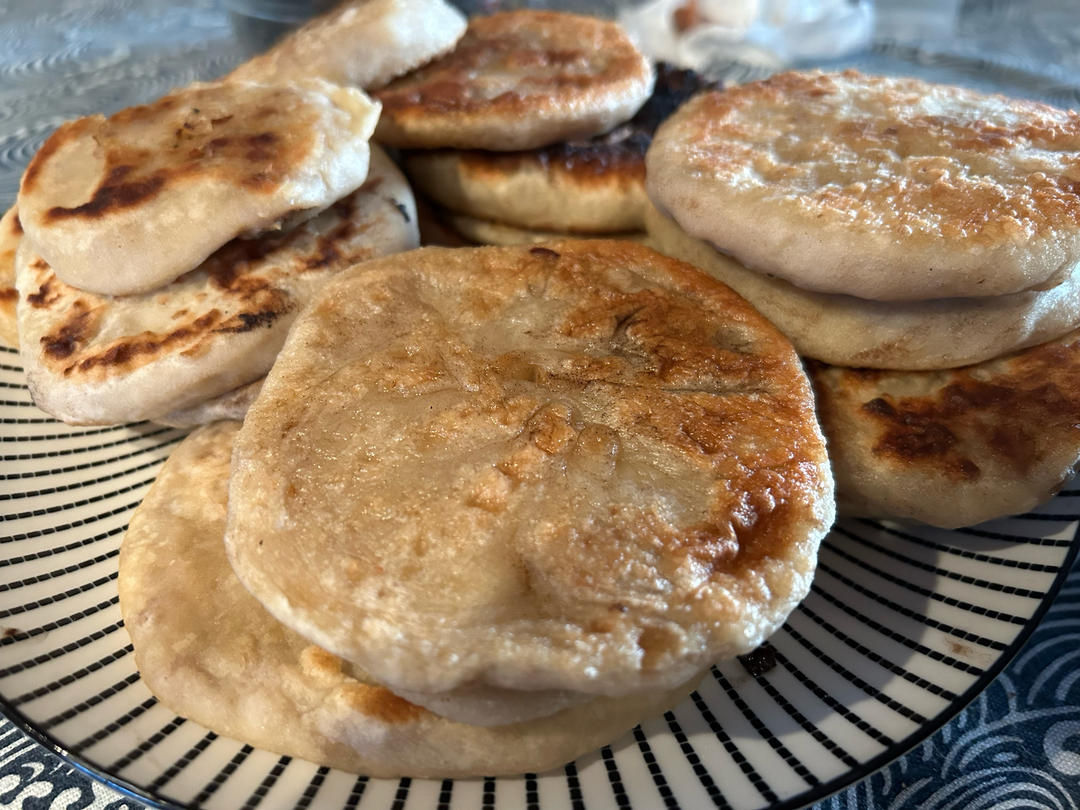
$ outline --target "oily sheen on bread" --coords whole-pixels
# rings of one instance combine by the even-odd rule
[[[673,706],[692,690],[692,683],[664,692],[621,698],[597,698],[541,720],[489,728],[453,723],[396,696],[388,690],[347,672],[342,661],[279,624],[245,591],[230,568],[222,543],[231,451],[239,423],[224,421],[196,431],[175,449],[133,517],[122,544],[119,567],[120,606],[142,680],[160,701],[182,716],[252,745],[325,765],[379,777],[468,777],[545,771],[610,742],[640,722]]]
[[[743,300],[696,269],[630,242],[596,240],[507,248],[428,248],[369,263],[335,278],[298,319],[239,435],[235,449],[226,546],[243,585],[282,622],[396,690],[437,695],[476,686],[616,695],[673,687],[718,658],[748,652],[776,629],[808,590],[819,542],[833,521],[832,481],[806,378],[789,343]]]
[[[838,500],[844,513],[872,517],[916,520],[949,529],[1028,511],[1048,499],[1072,477],[1080,460],[1080,332],[1074,331],[1063,337],[1007,356],[963,368],[932,372],[894,372],[871,369],[847,369],[819,364],[809,365],[836,478]]]
[[[600,134],[631,117],[648,97],[654,77],[650,63],[615,22],[561,12],[521,9],[472,19],[464,36],[452,52],[374,92],[383,105],[375,139],[396,147],[421,148],[445,147],[502,150],[530,149],[556,142]]]
[[[778,278],[750,270],[706,242],[689,236],[675,221],[650,205],[645,212],[647,231],[656,249],[702,268],[746,298],[792,341],[800,355],[842,366],[922,370],[954,367],[980,362],[1063,335],[1080,324],[1080,263],[1067,269],[1052,287],[999,296],[943,299],[909,302],[884,302],[806,290]]]
[[[369,89],[381,86],[391,79],[425,63],[451,49],[465,31],[466,19],[458,9],[444,0],[347,0],[293,32],[270,49],[236,68],[227,78],[234,80],[289,84],[305,77],[321,78],[333,83]]]
[[[840,73],[786,73],[761,81],[697,96],[661,127],[647,157],[648,194],[690,234],[709,241],[747,266],[810,290],[891,301],[1003,295],[1046,286],[1080,259],[1080,197],[1075,168],[1080,158],[1080,113],[910,78],[873,77],[850,71]]]
[[[63,124],[46,141],[27,167],[18,192],[19,215],[29,247],[50,265],[62,281],[85,291],[113,295],[140,293],[156,288],[191,270],[233,237],[271,230],[321,210],[359,187],[367,176],[370,138],[380,108],[358,90],[312,80],[289,86],[231,82],[189,85],[146,105],[127,108],[107,118],[99,114]]]
[[[110,424],[156,418],[191,408],[262,377],[270,367],[297,312],[334,273],[372,257],[414,248],[418,243],[415,208],[409,186],[389,158],[376,151],[369,178],[360,189],[288,232],[228,243],[196,269],[159,289],[138,295],[103,296],[81,291],[60,281],[46,262],[23,243],[17,255],[18,317],[22,358],[32,396],[40,408],[64,421],[76,424]]]

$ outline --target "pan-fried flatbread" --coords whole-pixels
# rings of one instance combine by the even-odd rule
[[[792,73],[694,98],[660,129],[647,156],[648,194],[693,236],[706,239],[750,267],[808,289],[880,300],[911,300],[1000,295],[1047,285],[1065,268],[1080,262],[1080,113],[907,78],[872,77],[849,71],[840,74]]]
[[[16,207],[12,206],[0,219],[0,344],[13,348],[18,348],[18,336],[16,320],[16,304],[18,296],[15,286],[15,255],[22,236],[22,231]]]
[[[74,424],[108,424],[156,418],[209,400],[265,375],[298,311],[332,274],[363,260],[415,247],[418,243],[415,208],[409,186],[388,157],[374,152],[370,176],[362,187],[316,217],[284,233],[230,242],[190,273],[157,290],[139,295],[109,297],[80,291],[59,280],[47,263],[23,244],[17,255],[18,316],[22,357],[32,395],[39,407],[60,419]]]
[[[315,213],[359,187],[368,172],[368,142],[380,109],[360,91],[313,80],[294,86],[268,86],[235,82],[190,85],[147,105],[128,108],[107,118],[97,115],[62,124],[33,157],[21,181],[18,204],[26,240],[66,284],[91,292],[116,295],[150,291],[195,268],[214,251],[235,237],[273,229],[286,222]]]
[[[778,628],[809,588],[819,542],[833,520],[832,483],[807,381],[789,343],[744,301],[699,271],[632,242],[579,240],[510,248],[427,248],[372,262],[333,280],[297,321],[235,445],[226,545],[235,570],[250,592],[286,625],[362,668],[390,689],[433,694],[478,687],[617,695],[674,686],[720,657],[747,652]]]
[[[817,392],[820,416],[836,474],[838,500],[846,513],[865,516],[912,519],[947,528],[970,525],[1002,516],[1025,512],[1046,500],[1071,478],[1080,459],[1080,332],[1075,331],[1057,340],[975,366],[940,372],[892,372],[869,369],[846,369],[811,363],[810,370]]]
[[[541,720],[493,728],[464,725],[440,718],[382,688],[346,674],[341,661],[276,622],[244,589],[229,567],[223,546],[230,454],[237,423],[219,423],[193,433],[174,451],[132,519],[122,545],[119,566],[120,606],[143,682],[160,700],[180,715],[255,746],[370,776],[458,777],[542,772],[604,745],[646,718],[663,713],[692,690],[693,682],[665,692],[622,698],[593,698],[582,705]]]
[[[518,10],[472,19],[465,34],[454,50],[432,63],[398,79],[373,94],[384,104],[375,138],[393,146],[413,148],[459,148],[505,150],[531,149],[555,142],[595,136],[630,118],[650,95],[654,75],[648,61],[616,23],[591,17],[548,11]]]
[[[239,66],[226,78],[234,80],[289,84],[305,77],[320,78],[338,84],[354,85],[366,89],[379,87],[391,79],[425,63],[451,49],[466,30],[466,18],[454,6],[442,0],[349,0],[302,26],[266,52]]]
[[[567,233],[619,232],[641,229],[646,196],[644,190],[644,166],[630,154],[613,150],[594,164],[583,159],[586,151],[598,156],[601,148],[588,141],[580,152],[571,152],[571,145],[561,144],[562,149],[547,148],[568,155],[560,164],[549,159],[553,156],[532,152],[497,153],[488,151],[422,150],[411,152],[405,157],[404,168],[416,187],[442,206],[462,216],[521,229]],[[628,135],[619,128],[613,136],[624,140]]]
[[[536,244],[566,238],[571,234],[550,231],[532,230],[448,212],[441,212],[440,216],[460,235],[470,243],[478,245],[509,245]],[[572,235],[579,238],[620,238],[641,241],[646,237],[643,232],[624,234],[579,233]]]
[[[646,200],[644,156],[657,126],[688,98],[711,84],[694,72],[658,64],[654,88],[648,100],[630,121],[592,139],[553,144],[536,150],[506,153],[476,150],[420,150],[406,154],[404,168],[415,187],[443,207],[462,215],[530,230],[569,233],[615,233],[642,230]]]
[[[646,227],[656,249],[696,265],[736,290],[791,339],[799,354],[837,365],[897,369],[939,369],[976,363],[1056,338],[1080,325],[1080,263],[1066,270],[1051,288],[990,297],[953,298],[911,302],[880,302],[843,295],[811,292],[774,277],[748,269],[703,241],[688,236],[676,223],[650,205],[646,211]]]

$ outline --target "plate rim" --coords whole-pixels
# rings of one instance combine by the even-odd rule
[[[779,803],[765,806],[764,810],[798,810],[835,794],[871,776],[908,753],[953,720],[987,689],[1016,657],[1042,622],[1073,569],[1080,551],[1080,517],[1069,516],[1075,523],[1070,543],[1053,581],[1029,620],[1010,644],[969,688],[962,693],[932,721],[859,766]],[[40,729],[30,721],[2,695],[0,695],[0,714],[25,735],[51,753],[92,779],[156,810],[191,810],[191,805],[178,804],[151,791],[108,772],[77,753],[72,753],[49,733]]]

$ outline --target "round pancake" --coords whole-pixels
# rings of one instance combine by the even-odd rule
[[[1080,113],[907,78],[881,78],[848,71],[839,74],[787,73],[766,80],[696,97],[662,126],[646,158],[648,194],[693,236],[706,239],[750,268],[771,274],[807,289],[885,301],[1004,295],[1042,286],[1080,260]]]
[[[454,230],[472,244],[481,245],[510,245],[537,244],[549,241],[568,238],[571,234],[546,231],[531,230],[475,218],[468,216],[444,211],[439,214]],[[579,238],[612,238],[633,239],[637,241],[643,240],[646,234],[638,232],[629,234],[572,234]]]
[[[671,707],[692,690],[692,683],[674,690],[626,698],[598,698],[545,719],[493,728],[463,725],[439,717],[381,688],[346,674],[341,661],[279,624],[247,593],[231,571],[223,548],[230,453],[238,423],[219,423],[196,431],[176,448],[133,517],[122,544],[119,565],[120,606],[143,683],[170,709],[211,729],[258,747],[371,776],[466,777],[545,771],[612,741],[634,725]]]
[[[58,279],[48,264],[23,242],[17,255],[18,318],[23,362],[33,399],[42,410],[72,424],[111,424],[155,418],[202,403],[265,375],[298,311],[330,276],[353,264],[373,257],[414,248],[418,243],[415,208],[409,186],[388,157],[374,151],[369,178],[360,189],[289,232],[230,242],[190,273],[155,291],[137,295],[109,297],[80,291]]]
[[[1080,460],[1080,330],[1058,339],[1008,356],[965,368],[935,372],[892,372],[811,364],[810,371],[818,395],[819,412],[835,471],[839,503],[846,513],[874,517],[912,519],[946,528],[972,525],[998,517],[1026,512],[1046,500],[1071,478]]]
[[[305,77],[321,78],[336,84],[352,85],[367,89],[381,86],[393,78],[425,63],[451,49],[465,31],[466,20],[463,14],[444,0],[351,0],[308,22],[266,52],[239,66],[226,78],[234,80],[289,84]]]
[[[612,695],[675,686],[718,658],[748,652],[774,631],[808,591],[820,540],[833,520],[832,481],[807,382],[789,342],[735,294],[695,269],[632,242],[561,241],[533,247],[427,248],[370,263],[331,282],[297,321],[237,439],[226,544],[234,569],[249,591],[286,625],[363,669],[390,689],[435,694],[473,688],[560,690]]]
[[[113,295],[147,292],[193,269],[233,237],[279,228],[282,222],[321,210],[360,186],[368,172],[369,140],[380,109],[360,91],[311,80],[296,86],[268,86],[237,82],[196,84],[175,91],[148,105],[126,108],[108,118],[98,115],[64,123],[50,136],[31,161],[21,181],[18,204],[27,242],[67,284],[87,291]]]
[[[409,152],[403,160],[406,172],[416,187],[442,206],[460,215],[517,228],[566,234],[627,231],[641,228],[645,201],[643,164],[626,161],[606,160],[593,166],[568,160],[561,167],[546,161],[545,156],[536,152],[511,152],[504,155],[494,152],[439,150]],[[620,127],[611,135],[622,140],[627,134]]]
[[[15,285],[15,255],[22,236],[22,230],[16,207],[12,206],[0,219],[0,344],[13,348],[18,348],[18,334],[16,320],[16,306],[18,295]]]
[[[500,151],[531,149],[555,142],[595,136],[630,118],[649,96],[654,76],[650,64],[616,23],[592,17],[556,12],[521,9],[472,19],[463,38],[452,52],[373,93],[384,104],[375,139],[397,147],[487,149]]]
[[[881,302],[834,294],[812,292],[745,267],[703,241],[689,236],[672,220],[650,205],[646,211],[647,232],[658,250],[702,268],[746,298],[792,341],[800,355],[843,366],[923,370],[955,367],[984,361],[1008,352],[1057,338],[1080,324],[1080,263],[1072,267],[1051,288],[991,297],[941,299],[918,302]]]
[[[658,125],[692,94],[711,84],[694,72],[659,64],[652,94],[633,119],[608,133],[586,140],[559,143],[529,151],[503,153],[477,150],[420,150],[406,154],[403,167],[415,187],[443,207],[463,215],[532,230],[564,233],[613,233],[641,230],[646,199],[644,155]]]

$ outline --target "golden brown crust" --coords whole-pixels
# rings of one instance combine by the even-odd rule
[[[284,232],[228,242],[192,271],[157,290],[139,295],[104,297],[64,283],[49,264],[24,244],[17,259],[20,328],[26,339],[21,349],[34,398],[41,408],[61,419],[78,423],[112,423],[159,417],[213,398],[264,375],[296,312],[332,274],[371,257],[414,247],[418,241],[412,197],[405,179],[385,155],[375,152],[368,181],[319,215]]]
[[[631,120],[611,131],[587,140],[566,141],[523,152],[502,153],[478,150],[465,150],[460,153],[463,171],[476,177],[478,182],[498,180],[505,174],[512,173],[527,165],[538,166],[548,173],[563,175],[575,185],[588,186],[595,183],[627,183],[642,184],[645,176],[644,158],[653,135],[662,121],[695,93],[716,85],[695,72],[660,63],[656,69],[656,78],[650,97]]]
[[[926,211],[934,211],[938,234],[989,243],[1018,234],[1028,237],[1065,225],[1080,225],[1080,181],[1064,176],[1026,177],[1028,195],[1011,194],[1009,188],[994,182],[970,183],[928,166],[921,170],[929,176],[921,183],[899,177],[871,190],[827,184],[813,194],[814,203],[840,217],[862,216],[868,204],[884,210],[893,209],[898,228],[906,224],[923,232]],[[1044,104],[998,97],[1013,110],[1017,120],[1011,124],[927,114],[877,120],[836,118],[829,134],[829,149],[838,157],[847,154],[865,155],[873,149],[900,156],[934,155],[937,149],[957,150],[990,157],[1022,148],[1075,152],[1080,146],[1080,114],[1068,114]],[[806,107],[814,108],[816,103],[841,106],[845,85],[830,74],[784,73],[759,82],[707,94],[696,102],[705,127],[702,137],[715,137],[716,150],[710,157],[707,167],[721,177],[733,177],[745,171],[748,160],[747,141],[738,137],[745,118],[758,108],[790,107],[793,120]],[[932,86],[917,80],[886,80],[846,71],[842,78],[857,81],[868,91],[881,93],[884,103],[910,103],[920,94],[932,92]],[[811,157],[814,149],[824,144],[795,143],[773,166],[752,160],[765,183],[790,179],[798,163]],[[962,99],[966,94],[957,88],[949,88]],[[727,144],[720,137],[735,135]]]
[[[416,187],[442,207],[462,215],[529,230],[571,234],[617,233],[642,230],[645,201],[645,154],[655,130],[684,100],[710,84],[696,73],[660,63],[652,95],[630,121],[594,138],[562,142],[527,151],[501,152],[486,150],[415,150],[405,156],[405,168]],[[472,240],[481,243],[510,244],[503,240]]]
[[[329,229],[317,231],[301,226],[287,232],[251,240],[237,239],[223,247],[193,272],[206,275],[207,290],[215,295],[215,306],[206,311],[181,309],[174,312],[168,329],[121,336],[101,346],[97,341],[99,319],[109,311],[100,297],[63,284],[41,258],[30,261],[30,269],[40,277],[26,303],[32,309],[64,309],[64,316],[39,338],[46,366],[56,375],[98,380],[131,372],[172,352],[197,357],[217,335],[267,328],[297,307],[293,297],[275,286],[276,279],[262,272],[266,266],[289,264],[291,273],[340,269],[372,257],[372,249],[357,238],[369,225],[355,220],[357,200],[375,191],[379,183],[373,181],[332,206],[335,222]]]
[[[960,525],[1027,510],[1051,495],[1070,474],[1080,455],[1080,333],[1074,331],[1065,337],[995,360],[945,372],[892,372],[869,369],[846,369],[814,363],[808,367],[817,390],[820,415],[835,464],[839,496],[862,514],[911,517],[940,525]]]
[[[648,62],[617,24],[590,17],[549,11],[519,10],[472,19],[464,36],[452,52],[373,93],[384,105],[376,137],[395,146],[474,148],[502,150],[527,149],[566,139],[593,136],[630,117],[647,97],[653,78]]]
[[[243,587],[230,569],[222,543],[231,451],[238,423],[222,422],[194,432],[175,449],[133,516],[121,549],[118,582],[121,609],[142,681],[164,705],[183,717],[253,746],[373,777],[410,776],[444,778],[536,772],[552,768],[607,743],[645,719],[669,709],[692,690],[697,679],[666,692],[616,699],[596,698],[548,717],[496,727],[483,727],[450,721],[398,697],[335,657],[277,623]]]
[[[508,688],[567,689],[616,695],[672,682],[719,656],[742,653],[774,629],[805,593],[819,540],[831,519],[831,480],[805,378],[788,342],[733,292],[694,269],[632,242],[560,241],[529,248],[426,249],[371,263],[331,284],[298,322],[240,436],[230,500],[234,504],[227,541],[238,574],[274,615],[397,689],[440,693],[474,681]]]
[[[96,115],[60,125],[33,158],[21,182],[18,203],[27,243],[70,285],[100,294],[119,295],[142,293],[161,286],[189,271],[232,238],[274,230],[317,212],[360,186],[368,170],[369,140],[379,110],[361,91],[312,80],[284,87],[235,82],[188,85],[149,104],[124,109],[107,118]]]
[[[650,194],[693,235],[709,240],[747,264],[809,289],[883,300],[911,300],[1010,293],[1037,286],[1080,259],[1080,114],[1033,103],[905,78],[874,77],[848,71],[841,73],[791,73],[697,97],[679,111],[657,139],[650,161]]]
[[[243,186],[250,191],[269,194],[276,190],[292,167],[305,160],[315,144],[315,111],[300,103],[295,93],[284,87],[266,91],[257,108],[238,115],[222,110],[219,115],[211,111],[229,105],[229,90],[222,86],[210,86],[186,93],[182,98],[170,94],[150,104],[123,109],[110,117],[94,116],[63,124],[53,133],[29,164],[22,182],[22,193],[34,193],[42,166],[65,145],[91,136],[103,151],[100,182],[87,201],[72,207],[54,206],[45,211],[45,221],[78,218],[94,220],[114,210],[140,205],[153,197],[167,192],[170,186],[206,176]],[[135,128],[155,138],[134,143],[124,135]],[[168,128],[159,124],[165,117],[173,121]]]

